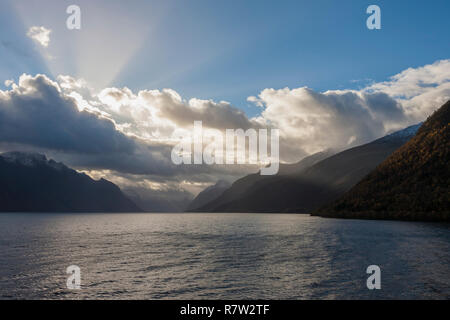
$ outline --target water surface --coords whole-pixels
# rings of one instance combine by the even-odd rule
[[[326,219],[304,215],[267,214],[15,214],[0,214],[0,299],[84,299],[88,298],[113,299],[394,299],[450,299],[450,226],[446,224],[380,221]],[[368,290],[366,286],[366,267],[373,264],[380,266],[382,290]],[[71,291],[66,288],[66,269],[70,264],[81,267],[81,290]]]

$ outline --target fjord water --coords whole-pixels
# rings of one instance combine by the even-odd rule
[[[318,218],[304,215],[266,214],[33,214],[14,213],[0,215],[0,299],[132,299],[382,299],[450,299],[450,226],[446,224],[386,221],[342,220]],[[381,267],[381,290],[368,290],[366,286],[366,267],[374,264]],[[66,289],[66,269],[70,264],[81,267],[81,289],[74,291]]]

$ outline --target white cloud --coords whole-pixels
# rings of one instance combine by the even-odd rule
[[[329,148],[341,149],[369,142],[390,132],[423,120],[450,98],[450,60],[442,60],[420,68],[408,69],[392,77],[388,81],[371,84],[361,90],[334,90],[318,92],[306,87],[276,89],[268,88],[247,100],[261,107],[261,115],[251,118],[228,102],[198,99],[185,99],[173,89],[134,91],[128,88],[107,88],[97,91],[89,87],[86,81],[68,76],[59,76],[54,82],[45,76],[22,75],[17,84],[12,81],[7,81],[8,90],[0,90],[0,143],[15,143],[38,148],[59,160],[76,167],[88,170],[110,170],[112,176],[132,174],[133,178],[127,177],[133,184],[140,179],[152,180],[152,185],[140,185],[140,187],[154,190],[161,183],[171,180],[174,186],[184,181],[190,185],[214,181],[221,178],[242,176],[250,171],[255,171],[255,167],[233,166],[204,166],[174,167],[170,160],[170,150],[175,141],[171,136],[176,130],[188,133],[195,120],[202,120],[205,127],[223,130],[227,128],[250,128],[273,127],[280,129],[280,155],[282,161],[294,162],[309,154]],[[117,183],[125,185],[124,181],[118,179]]]
[[[416,68],[409,68],[391,77],[389,81],[382,82],[373,84],[366,88],[366,90],[381,91],[386,93],[395,98],[403,98],[408,99],[424,93],[430,90],[430,89],[449,82],[450,80],[450,59],[445,60],[441,60],[431,64]]]
[[[293,161],[303,153],[309,154],[325,148],[342,148],[365,143],[382,136],[392,131],[422,121],[440,106],[450,99],[450,60],[441,60],[429,65],[417,68],[411,68],[391,77],[388,81],[372,84],[360,90],[332,90],[324,92],[317,92],[306,87],[293,89],[263,89],[257,97],[250,97],[249,100],[264,108],[259,120],[268,123],[280,129],[281,137],[281,154],[284,159]]]
[[[439,106],[443,104],[450,99],[450,59],[435,61],[431,64],[416,68],[409,68],[393,76],[387,81],[373,84],[364,89],[364,91],[371,92],[383,92],[391,96],[400,102],[406,114],[413,119],[420,121],[430,114]]]
[[[253,103],[257,106],[259,107],[263,107],[263,104],[257,97],[253,96],[249,96],[247,99],[248,102],[252,102]]]
[[[273,89],[265,89],[259,95],[258,100],[265,105],[261,117],[272,126],[280,129],[281,147],[280,153],[284,156],[284,160],[294,161],[303,155],[321,151],[328,148],[340,149],[364,143],[383,135],[390,127],[397,126],[401,127],[407,122],[400,105],[393,99],[383,93],[366,93],[355,91],[329,91],[322,93],[305,87],[294,89],[285,88],[277,90]]]
[[[65,76],[57,78],[61,87],[65,92],[76,100],[80,110],[89,110],[113,121],[120,131],[147,141],[169,144],[174,130],[190,130],[195,120],[202,120],[204,126],[221,130],[228,128],[247,128],[275,127],[280,129],[280,153],[282,161],[294,162],[306,155],[329,148],[341,149],[365,143],[382,136],[394,130],[422,121],[437,108],[450,98],[450,60],[442,60],[429,65],[414,69],[408,69],[392,77],[387,82],[373,83],[360,90],[332,90],[324,92],[317,92],[306,87],[290,89],[263,89],[257,97],[251,96],[247,100],[261,107],[261,115],[250,118],[243,112],[225,101],[218,102],[193,98],[186,101],[173,89],[132,91],[128,88],[106,88],[97,93],[88,88],[86,82]]]
[[[30,27],[26,35],[44,47],[48,47],[50,40],[50,36],[51,30],[46,28],[42,26],[34,26]]]

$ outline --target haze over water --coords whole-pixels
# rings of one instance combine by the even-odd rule
[[[84,299],[88,298],[115,299],[361,299],[422,299],[450,299],[450,225],[430,223],[326,219],[304,215],[266,214],[14,214],[0,214],[0,299]],[[382,290],[368,290],[366,286],[366,267],[373,264],[380,266]],[[81,290],[71,291],[66,288],[66,269],[70,264],[81,267]]]

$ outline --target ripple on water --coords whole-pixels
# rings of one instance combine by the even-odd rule
[[[24,214],[0,214],[0,299],[32,298],[53,299],[77,299],[90,298],[113,299],[319,299],[370,299],[413,298],[450,299],[450,229],[448,224],[323,219],[304,215],[261,214]],[[366,267],[372,264],[380,265],[382,272],[382,290],[370,291],[366,288]],[[77,264],[81,269],[82,289],[75,292],[66,289],[66,267]]]

